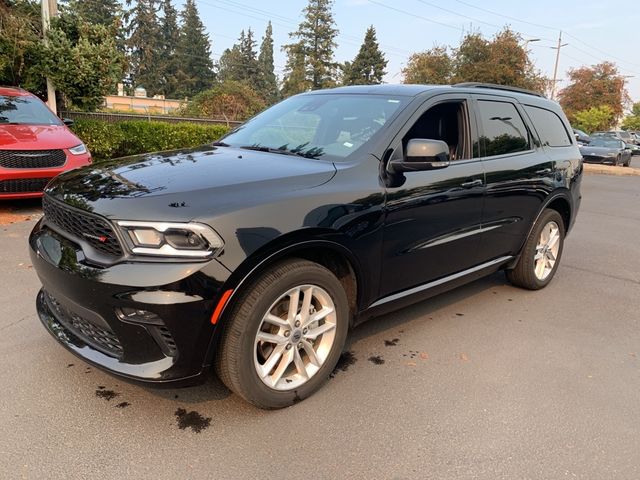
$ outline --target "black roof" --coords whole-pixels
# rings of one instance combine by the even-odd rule
[[[312,94],[333,93],[377,94],[382,95],[409,96],[416,96],[428,91],[450,91],[455,88],[457,92],[461,90],[471,93],[481,93],[477,90],[484,89],[490,91],[486,93],[510,93],[545,98],[544,95],[528,90],[516,87],[473,82],[469,82],[452,85],[434,85],[400,84],[364,85],[338,87],[330,89],[307,92]]]

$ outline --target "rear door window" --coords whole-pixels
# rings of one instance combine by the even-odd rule
[[[572,144],[571,138],[567,130],[559,116],[555,113],[546,109],[525,104],[524,109],[531,119],[538,134],[541,142],[543,146],[558,147],[568,146]]]
[[[478,100],[479,117],[482,133],[480,140],[484,147],[485,157],[509,154],[531,150],[530,136],[525,124],[514,104],[509,102],[488,100]]]

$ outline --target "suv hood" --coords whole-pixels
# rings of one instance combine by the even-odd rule
[[[594,155],[605,156],[611,154],[616,154],[621,150],[617,148],[605,147],[601,147],[585,146],[580,148],[581,154],[586,155]]]
[[[0,149],[19,150],[33,150],[66,149],[79,145],[81,142],[68,128],[62,125],[16,125],[0,124]]]
[[[205,218],[247,206],[267,202],[269,198],[291,191],[314,187],[327,182],[336,174],[335,166],[330,162],[286,155],[223,147],[204,146],[196,149],[162,152],[118,159],[68,172],[59,176],[48,185],[45,193],[76,207],[117,219],[160,221],[188,221],[198,217]]]

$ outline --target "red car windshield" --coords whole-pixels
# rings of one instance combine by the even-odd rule
[[[29,96],[0,96],[0,125],[6,124],[25,125],[60,125],[61,121],[37,98]]]

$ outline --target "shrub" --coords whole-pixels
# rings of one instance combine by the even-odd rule
[[[180,114],[184,116],[218,118],[223,118],[231,120],[244,120],[258,113],[266,107],[266,103],[254,89],[244,83],[228,80],[216,86],[197,95],[187,104],[180,110]]]
[[[119,157],[159,151],[194,147],[209,143],[225,134],[230,129],[224,125],[205,125],[190,123],[180,123],[174,124],[162,122],[153,122],[138,120],[112,123],[96,120],[77,120],[74,125],[73,130],[89,148],[95,161]]]

